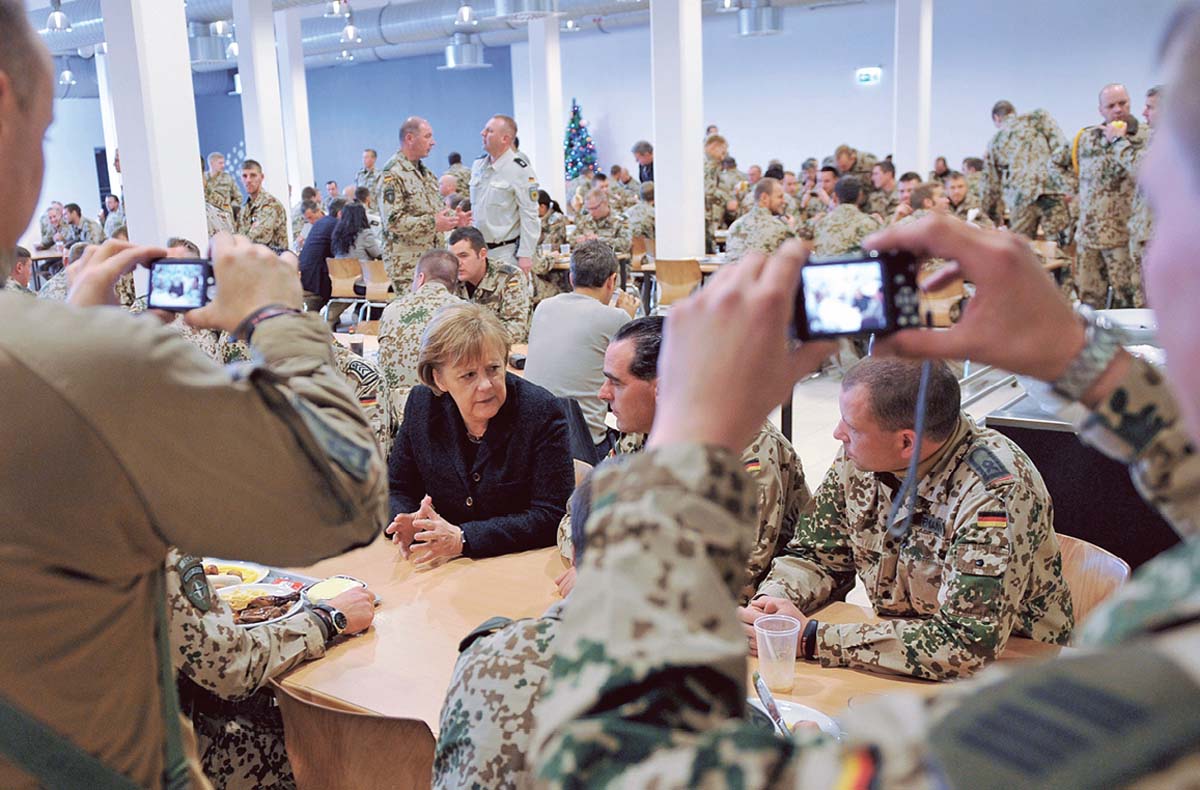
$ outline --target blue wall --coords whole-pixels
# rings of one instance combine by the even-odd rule
[[[385,62],[310,70],[307,75],[315,179],[319,185],[332,178],[344,187],[361,167],[362,148],[371,147],[379,151],[379,168],[398,147],[398,128],[406,117],[417,115],[426,118],[433,128],[436,145],[427,162],[436,174],[447,169],[446,155],[458,150],[467,164],[483,152],[479,133],[491,115],[513,113],[513,93],[509,47],[486,48],[486,59],[494,68],[464,71],[437,71],[445,61],[440,54]]]

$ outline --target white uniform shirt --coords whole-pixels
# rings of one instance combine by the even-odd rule
[[[475,160],[472,166],[470,186],[473,222],[490,245],[518,238],[516,258],[533,257],[541,231],[541,225],[537,209],[538,183],[534,172],[528,161],[510,148],[494,161],[486,154]]]

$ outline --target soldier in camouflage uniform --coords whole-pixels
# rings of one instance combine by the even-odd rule
[[[534,291],[532,305],[534,309],[542,301],[558,294],[571,290],[567,271],[552,269],[562,245],[568,243],[566,231],[568,220],[557,203],[545,190],[538,190],[538,210],[541,227],[541,232],[534,258],[532,270]],[[550,254],[542,253],[545,245],[551,246]]]
[[[529,290],[523,272],[514,265],[501,261],[494,261],[489,257],[487,244],[478,228],[464,227],[451,232],[449,239],[450,251],[458,260],[458,283],[456,295],[462,299],[486,306],[496,314],[509,333],[512,343],[527,343],[531,311]]]
[[[954,171],[946,177],[944,190],[948,201],[948,209],[949,213],[965,221],[972,222],[985,229],[994,229],[994,224],[981,207],[971,191],[966,177],[961,173]]]
[[[1125,119],[1133,120],[1129,115],[1129,95],[1122,85],[1109,85],[1102,90],[1100,108],[1105,123],[1082,130],[1074,143],[1061,145],[1055,152],[1050,166],[1064,183],[1078,184],[1079,219],[1075,238],[1077,245],[1076,285],[1082,302],[1096,308],[1108,307],[1108,288],[1112,289],[1112,307],[1143,307],[1144,303],[1140,274],[1136,271],[1129,253],[1129,221],[1136,187],[1135,180],[1121,164],[1109,133],[1118,128],[1124,131]],[[1136,134],[1125,134],[1128,145],[1139,148],[1145,144],[1149,133],[1145,127],[1139,127]]]
[[[574,243],[580,243],[595,238],[608,244],[620,258],[627,258],[630,254],[632,234],[626,218],[612,210],[606,190],[594,189],[587,196],[586,201],[587,213],[577,217]]]
[[[384,261],[396,293],[406,293],[411,286],[417,261],[427,250],[444,246],[444,233],[462,225],[466,214],[448,210],[442,203],[435,176],[422,162],[435,145],[432,129],[424,119],[413,117],[406,120],[400,129],[401,147],[380,180],[380,212],[384,230]]]
[[[53,201],[43,215],[39,218],[40,240],[36,246],[37,249],[42,250],[48,249],[61,240],[66,229],[63,215],[64,209],[62,202]]]
[[[724,216],[726,204],[732,197],[731,193],[725,188],[721,176],[723,159],[727,150],[727,144],[723,137],[716,135],[710,135],[705,142],[704,178],[706,235],[710,242],[715,232],[720,226]]]
[[[866,198],[866,213],[878,215],[887,222],[894,214],[900,202],[900,198],[897,191],[895,168],[893,164],[885,160],[881,160],[872,167],[871,182],[874,188]]]
[[[757,205],[747,214],[739,218],[730,226],[726,244],[727,259],[734,263],[751,250],[768,254],[773,253],[784,241],[796,235],[782,218],[786,195],[780,182],[773,178],[761,178],[753,191]]]
[[[218,233],[224,232],[232,234],[236,231],[232,215],[210,204],[206,203],[206,226],[209,239]]]
[[[1010,215],[1008,229],[1032,239],[1036,236],[1040,225],[1047,239],[1064,229],[1068,221],[1061,185],[1051,177],[1047,169],[1052,156],[1066,141],[1057,123],[1046,111],[1039,109],[1018,116],[1011,102],[999,101],[992,108],[992,120],[998,130],[988,143],[980,189],[984,196],[981,208],[990,215],[999,216],[998,206],[1002,200]]]
[[[421,336],[435,313],[444,306],[463,301],[454,293],[457,288],[457,260],[445,250],[433,250],[425,254],[418,262],[413,284],[409,292],[395,299],[385,308],[380,322],[378,338],[379,346],[378,363],[388,389],[388,404],[392,421],[398,428],[402,421],[406,400],[411,389],[420,383],[417,371]]]
[[[7,279],[3,280],[2,289],[11,292],[23,295],[32,296],[36,295],[28,286],[31,279],[33,264],[28,250],[18,246],[12,259],[11,269],[7,273]],[[0,272],[3,272],[4,262],[0,260]]]
[[[837,170],[832,167],[823,167],[818,173],[814,188],[807,191],[800,196],[797,234],[801,239],[812,240],[817,223],[836,205],[833,200],[835,186],[837,181]]]
[[[209,171],[204,175],[204,186],[205,202],[211,204],[235,217],[242,202],[242,195],[233,177],[225,169],[226,159],[219,151],[208,154]]]
[[[383,457],[389,456],[392,443],[400,422],[394,419],[390,393],[380,367],[358,355],[331,338],[331,346],[334,364],[354,391],[360,407],[367,418]]]
[[[247,193],[246,199],[237,213],[237,234],[247,237],[252,241],[270,247],[278,252],[288,248],[288,220],[286,210],[281,202],[262,188],[263,172],[260,164],[254,160],[248,159],[243,162],[241,174]]]
[[[639,187],[640,201],[625,213],[630,227],[631,237],[640,237],[651,241],[655,241],[655,219],[654,182],[646,182]]]
[[[1142,261],[1147,243],[1152,236],[1153,224],[1153,214],[1144,190],[1137,188],[1134,195],[1128,224],[1129,236],[1129,250],[1134,272],[1133,276],[1138,289],[1135,301],[1136,306],[1144,306],[1144,291],[1142,287]],[[1138,146],[1131,143],[1125,138],[1126,128],[1122,127],[1117,131],[1111,130],[1114,151],[1118,160],[1130,177],[1136,180],[1144,153],[1148,151],[1157,114],[1161,86],[1156,86],[1146,93],[1146,105],[1143,112],[1148,128],[1145,144]]]
[[[100,223],[88,217],[83,217],[81,208],[76,203],[68,203],[64,208],[64,223],[62,235],[63,243],[68,247],[81,241],[90,244],[100,244],[106,239]]]
[[[878,160],[874,155],[866,152],[861,152],[843,143],[835,150],[834,159],[839,172],[839,177],[850,175],[858,179],[863,194],[868,197],[875,189],[872,178],[872,174],[874,166]]]
[[[363,167],[356,174],[354,181],[355,187],[366,187],[372,195],[377,194],[382,173],[376,169],[377,151],[372,148],[365,148],[362,157]]]
[[[470,168],[464,165],[461,159],[461,155],[456,152],[452,152],[449,156],[450,164],[448,169],[445,174],[452,175],[456,181],[456,192],[465,199],[469,199],[470,195],[470,177],[471,173]]]
[[[836,206],[815,222],[813,232],[813,254],[823,256],[853,253],[861,249],[862,240],[881,227],[880,221],[863,213],[856,204],[860,197],[860,185],[854,176],[842,176],[835,185]]]

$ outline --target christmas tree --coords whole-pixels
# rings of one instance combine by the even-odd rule
[[[597,160],[595,148],[587,127],[587,121],[581,118],[581,108],[573,97],[570,120],[567,127],[564,144],[566,176],[568,180],[573,179],[590,167],[595,167]]]

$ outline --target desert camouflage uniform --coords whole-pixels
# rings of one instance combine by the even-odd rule
[[[706,234],[711,237],[714,231],[719,228],[723,218],[726,204],[731,197],[731,193],[725,188],[719,163],[706,157],[704,163],[704,180],[706,223]]]
[[[1134,271],[1133,275],[1144,300],[1144,290],[1142,286],[1142,262],[1145,247],[1153,233],[1153,216],[1150,204],[1143,189],[1137,188],[1134,194],[1128,226],[1129,234],[1129,249]],[[1143,154],[1148,151],[1153,134],[1152,128],[1147,134],[1145,143],[1139,146],[1133,144],[1122,138],[1114,141],[1113,148],[1120,163],[1135,182]]]
[[[640,201],[625,213],[630,227],[631,237],[642,237],[653,242],[655,238],[655,205]]]
[[[9,292],[31,296],[36,296],[35,292],[25,286],[20,284],[10,276],[5,280],[1,289]]]
[[[427,282],[415,293],[407,293],[392,301],[384,310],[380,321],[378,339],[379,345],[378,364],[387,386],[389,407],[392,421],[398,428],[402,421],[407,396],[413,387],[420,383],[417,372],[421,336],[434,314],[441,308],[449,304],[460,303],[460,299],[439,283]]]
[[[445,234],[436,230],[435,215],[444,209],[434,175],[421,161],[414,162],[399,154],[382,176],[379,187],[381,195],[379,207],[384,229],[384,258],[387,271],[396,293],[404,293],[411,287],[417,262],[423,254],[429,250],[445,246]]]
[[[513,790],[532,786],[532,765],[527,756],[534,725],[534,711],[553,656],[552,646],[565,601],[554,603],[541,617],[516,620],[492,618],[469,635],[456,663],[439,720],[439,733],[433,769],[433,787],[438,790],[477,788]]]
[[[587,552],[555,641],[557,660],[544,686],[533,743],[533,768],[542,786],[841,787],[853,775],[861,786],[888,788],[1113,786],[1193,788],[1200,748],[1178,717],[1197,705],[1200,635],[1195,619],[1200,583],[1200,465],[1161,374],[1137,361],[1133,370],[1104,406],[1082,422],[1082,438],[1130,465],[1139,489],[1187,539],[1150,562],[1090,615],[1076,642],[1097,652],[1020,668],[993,666],[976,679],[923,699],[899,693],[858,704],[842,713],[843,741],[800,730],[790,742],[743,722],[739,708],[746,695],[745,639],[731,613],[746,537],[737,527],[751,516],[752,498],[738,459],[726,451],[689,444],[646,453],[619,468],[597,470],[593,480],[593,523]],[[1143,722],[1138,745],[1128,748],[1133,723]],[[1107,711],[1097,729],[1095,710]]]
[[[232,340],[228,332],[221,330],[197,329],[186,323],[181,314],[168,326],[198,347],[204,354],[220,364],[251,361],[252,355],[246,343]],[[132,311],[137,312],[144,308],[144,300],[139,300],[139,307]]]
[[[54,246],[55,242],[54,237],[56,233],[63,234],[65,231],[65,221],[60,219],[59,225],[51,225],[48,214],[43,213],[39,219],[39,224],[41,239],[38,246],[44,249]]]
[[[303,211],[303,200],[292,207],[291,213],[290,236],[292,245],[292,249],[298,249],[301,232],[307,221],[304,216]]]
[[[739,218],[730,226],[726,243],[727,260],[734,263],[750,251],[756,250],[769,255],[790,238],[795,236],[794,232],[781,217],[775,215],[761,206],[755,206],[750,212]]]
[[[897,189],[887,192],[877,189],[868,196],[866,206],[866,214],[879,214],[885,221],[889,221],[898,207],[900,202]]]
[[[982,228],[989,229],[994,229],[994,224],[980,206],[969,190],[962,202],[957,205],[950,203],[948,208],[950,214],[965,221],[973,223]]]
[[[802,194],[798,196],[799,212],[797,216],[797,234],[801,239],[813,240],[816,223],[832,209],[823,202],[816,190],[810,190],[806,195]],[[807,204],[804,203],[807,196]]]
[[[211,204],[206,203],[206,219],[208,236],[211,237],[220,232],[226,232],[231,234],[235,232],[235,226],[231,214]]]
[[[568,272],[551,268],[557,261],[555,257],[563,244],[567,243],[566,227],[568,223],[567,217],[560,212],[550,209],[545,216],[540,217],[541,231],[537,250],[533,260],[532,270],[534,291],[532,304],[535,308],[540,302],[553,296],[571,290],[568,276]],[[551,244],[552,254],[548,256],[542,254],[542,245]]]
[[[357,400],[371,427],[384,459],[388,457],[399,423],[393,420],[389,392],[384,378],[379,367],[354,353],[335,340],[332,344],[332,355],[335,366],[354,390]]]
[[[858,179],[864,196],[869,199],[872,193],[877,191],[872,182],[872,171],[878,160],[876,156],[866,152],[856,151],[856,160],[854,164],[848,171],[840,173],[841,176],[852,175]]]
[[[38,298],[64,302],[68,299],[69,283],[67,277],[67,271],[65,268],[57,273],[43,284],[41,288],[37,293]]]
[[[63,237],[64,244],[69,249],[74,243],[83,242],[90,244],[101,244],[105,239],[103,228],[98,222],[88,217],[81,217],[81,224],[77,226],[69,223],[64,226]]]
[[[465,282],[459,281],[456,295],[465,300],[488,307],[498,316],[508,331],[512,343],[527,343],[530,315],[530,295],[524,273],[512,264],[488,259],[487,270],[478,285],[472,291]]]
[[[998,206],[1002,199],[1010,214],[1009,229],[1033,239],[1040,223],[1047,239],[1065,228],[1068,218],[1061,194],[1066,191],[1047,169],[1053,153],[1068,143],[1057,123],[1045,110],[1035,109],[1027,114],[1011,114],[988,142],[979,189],[983,196],[981,206],[989,214],[999,217]]]
[[[282,203],[264,189],[260,189],[256,196],[252,198],[248,196],[237,214],[236,230],[239,235],[245,236],[255,243],[260,243],[277,250],[288,249],[288,220],[287,213]]]
[[[267,682],[306,660],[324,656],[325,636],[315,616],[303,612],[283,621],[250,629],[234,625],[232,612],[212,589],[203,575],[185,585],[202,561],[171,548],[166,559],[167,604],[172,662],[179,678],[185,711],[194,724],[203,771],[217,788],[290,788],[296,785],[284,746],[282,720],[269,690],[263,689]]]
[[[213,205],[233,216],[242,202],[242,194],[232,176],[226,170],[216,174],[206,173],[204,177],[204,188],[205,202]]]
[[[626,190],[610,187],[605,191],[609,199],[610,205],[613,211],[622,213],[630,207],[634,205],[639,201],[638,197],[633,195]]]
[[[368,189],[373,197],[378,191],[380,182],[382,175],[381,171],[373,168],[369,170],[365,168],[361,168],[356,174],[354,181],[355,187],[364,187]]]
[[[968,186],[968,194],[972,195],[980,207],[984,206],[985,197],[984,190],[985,185],[982,172],[963,173]]]
[[[1120,162],[1114,143],[1107,142],[1101,125],[1084,129],[1079,137],[1077,150],[1079,219],[1076,232],[1077,251],[1076,283],[1081,301],[1095,308],[1105,308],[1108,287],[1113,289],[1113,307],[1144,307],[1144,296],[1140,277],[1129,254],[1129,223],[1136,186],[1134,178]],[[1067,184],[1075,180],[1071,144],[1065,144],[1055,152],[1051,166]],[[1141,148],[1147,139],[1147,126],[1141,125],[1137,134],[1127,137],[1124,145]]]
[[[456,192],[464,198],[470,198],[470,181],[471,173],[470,169],[460,162],[450,166],[445,173],[451,175],[456,179]]]
[[[1061,576],[1061,557],[1052,526],[1052,504],[1036,469],[1020,449],[996,432],[978,428],[963,416],[949,441],[930,460],[918,486],[918,504],[909,533],[897,543],[887,535],[887,518],[901,481],[895,475],[860,472],[842,451],[816,493],[813,509],[802,518],[792,541],[776,560],[757,594],[787,598],[807,614],[826,604],[840,587],[853,584],[855,574],[862,578],[877,614],[895,619],[878,624],[822,624],[818,630],[816,656],[824,666],[853,666],[943,680],[968,676],[996,658],[1011,633],[1059,645],[1068,642],[1073,624],[1071,596]]]
[[[734,168],[735,169],[722,169],[720,176],[721,185],[725,191],[731,198],[736,196],[739,197],[747,191],[749,187],[749,178],[747,173]]]
[[[860,250],[863,239],[882,226],[876,219],[863,213],[855,206],[848,204],[839,204],[815,222],[813,228],[814,254],[825,256],[851,253]]]
[[[589,172],[583,172],[567,182],[565,194],[569,210],[576,204],[580,207],[578,213],[583,215],[586,201],[586,196],[592,188],[592,181],[593,175]]]
[[[625,217],[610,208],[610,213],[602,219],[597,219],[589,214],[580,214],[576,221],[576,237],[589,234],[597,236],[599,240],[604,242],[612,248],[618,257],[626,257],[630,254],[632,234],[629,224]]]

